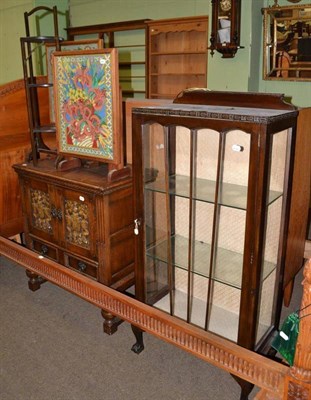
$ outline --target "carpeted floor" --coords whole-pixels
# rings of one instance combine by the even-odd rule
[[[177,348],[149,335],[144,335],[145,349],[140,355],[134,354],[130,349],[135,340],[128,323],[121,324],[116,334],[109,336],[102,333],[102,319],[99,309],[50,283],[45,283],[38,292],[31,292],[28,287],[24,269],[0,256],[0,334],[1,340],[0,357],[0,400],[192,400],[224,400],[239,399],[239,387],[230,375]],[[299,307],[301,275],[296,280],[296,295],[290,309],[286,310],[286,314]],[[254,398],[255,390],[249,398]]]

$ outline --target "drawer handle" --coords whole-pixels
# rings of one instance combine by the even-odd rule
[[[46,255],[48,252],[48,247],[45,245],[41,245],[41,253],[42,255]]]
[[[57,216],[57,211],[56,207],[52,206],[51,209],[51,214],[53,218],[56,218]]]
[[[57,212],[57,217],[61,222],[62,218],[62,213],[61,209],[58,209]]]
[[[87,267],[85,263],[81,261],[79,261],[77,265],[78,265],[78,268],[80,272],[85,272],[85,271]]]
[[[62,210],[60,209],[58,209],[54,206],[52,206],[51,209],[51,214],[53,218],[56,218],[61,221],[62,219]]]

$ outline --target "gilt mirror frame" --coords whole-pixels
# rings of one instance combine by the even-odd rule
[[[311,3],[291,6],[274,6],[262,9],[263,15],[263,79],[268,80],[307,81],[311,81]]]

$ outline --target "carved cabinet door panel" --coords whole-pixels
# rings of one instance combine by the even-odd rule
[[[87,194],[83,192],[76,192],[71,190],[61,189],[57,189],[58,206],[61,211],[60,238],[60,245],[68,251],[75,253],[94,260],[97,259],[96,244],[97,239],[96,218],[96,213],[95,202],[92,195]]]
[[[30,234],[53,243],[57,244],[59,235],[59,227],[56,203],[55,199],[54,192],[45,182],[34,180],[26,180],[24,183],[25,194],[26,198],[25,206],[27,211],[27,215],[28,229]]]

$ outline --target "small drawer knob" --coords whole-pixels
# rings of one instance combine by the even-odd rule
[[[56,218],[57,216],[57,210],[55,206],[52,206],[51,209],[51,214],[53,218]]]
[[[46,255],[48,252],[48,247],[45,245],[41,245],[41,253],[42,255]]]
[[[85,272],[85,271],[87,267],[85,263],[81,261],[79,261],[77,265],[78,265],[78,268],[80,272]]]
[[[57,212],[57,217],[59,221],[61,221],[63,216],[62,214],[62,210],[60,209],[58,209]]]

